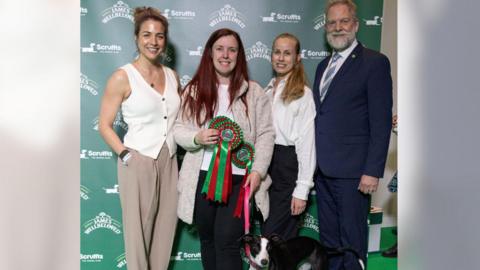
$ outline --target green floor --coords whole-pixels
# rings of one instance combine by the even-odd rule
[[[375,252],[369,253],[368,260],[368,270],[397,270],[397,258],[388,258],[381,256],[381,252]],[[392,233],[392,229],[395,229],[391,227],[389,228],[382,228],[381,234],[381,238],[380,249],[383,250],[387,249],[393,245],[397,240],[397,236]]]

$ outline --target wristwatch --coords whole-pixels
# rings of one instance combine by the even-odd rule
[[[123,165],[127,166],[128,164],[127,162],[132,156],[129,150],[126,149],[122,151],[119,155],[120,160],[122,161]]]

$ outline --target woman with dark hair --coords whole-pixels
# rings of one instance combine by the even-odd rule
[[[171,132],[180,106],[178,77],[174,71],[160,64],[159,60],[167,45],[168,22],[157,9],[149,7],[135,8],[134,17],[134,31],[139,57],[115,71],[107,83],[101,105],[99,120],[99,131],[105,141],[118,155],[118,178],[124,235],[126,258],[129,270],[140,270],[151,269],[164,270],[168,268],[177,220],[175,210],[177,206],[177,195],[176,188],[178,177],[176,154],[176,146]],[[123,143],[112,126],[119,108],[128,127]]]
[[[244,140],[254,145],[255,155],[253,165],[244,185],[248,185],[255,194],[256,202],[265,219],[268,215],[268,198],[267,189],[270,182],[264,181],[273,150],[274,132],[272,124],[270,103],[262,88],[256,83],[248,79],[247,63],[243,45],[239,35],[231,29],[219,29],[211,34],[207,42],[197,71],[183,92],[181,109],[174,128],[174,136],[177,143],[187,150],[180,173],[178,188],[179,194],[178,217],[188,224],[196,223],[200,237],[203,268],[209,270],[242,269],[239,238],[244,234],[243,220],[234,216],[234,212],[244,176],[247,171],[232,164],[232,185],[231,192],[226,202],[211,201],[201,193],[213,155],[212,147],[219,142],[219,130],[207,128],[211,119],[217,116],[224,116],[236,122],[243,132]]]
[[[300,55],[300,42],[293,34],[285,33],[276,37],[273,42],[271,60],[276,77],[271,80],[265,90],[272,104],[273,120],[276,136],[273,156],[268,172],[272,180],[272,184],[269,190],[270,206],[270,214],[263,227],[263,234],[268,235],[275,233],[287,239],[297,236],[300,215],[305,210],[310,190],[313,186],[313,176],[316,164],[314,128],[315,108],[312,92],[307,85],[307,81]]]

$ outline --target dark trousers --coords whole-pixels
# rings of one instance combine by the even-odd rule
[[[296,182],[298,174],[298,164],[297,157],[294,146],[284,146],[275,144],[271,163],[268,172],[272,180],[272,184],[269,190],[270,209],[268,218],[263,225],[262,234],[268,236],[273,233],[280,235],[286,240],[297,236],[300,216],[293,216],[291,213],[291,208],[292,194],[296,185]]]
[[[350,247],[356,250],[360,255],[366,264],[366,256],[368,249],[368,228],[367,219],[369,211],[370,196],[362,193],[358,190],[360,179],[344,179],[328,177],[319,172],[316,179],[316,183],[318,216],[321,242],[330,247]],[[330,258],[329,270],[357,270],[361,269],[357,260],[351,253],[347,252],[344,256],[335,256]]]
[[[233,216],[239,193],[243,176],[237,175],[232,175],[232,191],[226,204],[211,201],[206,199],[205,195],[201,194],[201,190],[206,177],[206,171],[201,171],[197,188],[195,202],[195,211],[194,218],[198,231],[201,244],[202,265],[205,270],[242,270],[242,262],[240,252],[240,242],[237,240],[244,234],[243,221],[243,213],[241,218],[236,218]]]

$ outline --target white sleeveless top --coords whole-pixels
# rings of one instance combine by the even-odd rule
[[[178,87],[178,83],[174,73],[170,68],[163,66],[163,70],[165,75],[165,85],[164,94],[162,95],[148,84],[135,67],[130,63],[121,67],[127,74],[131,90],[131,94],[121,105],[121,111],[123,115],[123,120],[128,124],[128,130],[124,138],[124,146],[137,150],[143,155],[156,159],[164,143],[166,142],[171,156],[176,153],[176,145],[173,138],[172,130],[180,105],[180,98],[177,91]]]

